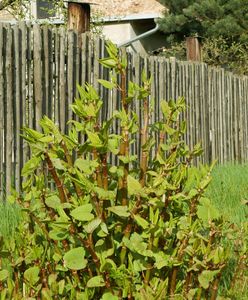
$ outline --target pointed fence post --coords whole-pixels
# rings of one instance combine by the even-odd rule
[[[187,58],[187,60],[192,61],[201,61],[201,45],[199,39],[196,37],[187,37],[186,40]]]
[[[91,3],[87,1],[75,0],[70,0],[72,1],[68,1],[68,29],[76,31],[79,35],[90,30],[90,5]]]

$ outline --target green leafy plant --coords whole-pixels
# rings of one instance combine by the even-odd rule
[[[150,112],[152,108],[150,93],[151,80],[143,72],[141,85],[126,81],[127,61],[110,42],[107,47],[108,57],[100,60],[101,64],[110,70],[110,80],[98,80],[103,87],[111,90],[116,89],[121,96],[121,107],[119,111],[115,111],[110,119],[100,123],[99,116],[103,101],[91,85],[78,86],[79,96],[71,107],[78,120],[70,120],[67,135],[62,134],[52,120],[45,116],[40,122],[42,133],[29,128],[24,129],[24,137],[28,142],[32,151],[32,157],[23,168],[23,194],[17,199],[23,209],[24,220],[16,231],[13,239],[9,241],[1,240],[0,249],[1,264],[0,279],[0,291],[2,299],[152,299],[175,298],[179,295],[187,299],[216,299],[223,272],[231,257],[232,243],[226,243],[225,231],[234,232],[223,220],[220,213],[204,195],[205,191],[211,180],[210,174],[212,167],[203,167],[197,172],[191,165],[194,158],[202,153],[200,144],[190,150],[182,139],[186,129],[185,121],[180,121],[180,117],[185,108],[185,102],[183,98],[173,101],[160,101],[163,117],[157,122],[150,124]],[[142,101],[142,124],[130,105],[135,101]],[[137,155],[130,155],[130,148],[139,136],[141,147]],[[120,127],[120,132],[114,131],[116,121]],[[115,158],[116,164],[110,164],[110,157]],[[245,241],[241,239],[242,249],[246,247]],[[238,267],[237,274],[243,269]],[[241,259],[243,252],[236,259]]]

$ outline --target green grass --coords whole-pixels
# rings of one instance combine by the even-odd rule
[[[7,238],[12,236],[15,230],[19,224],[21,219],[21,213],[20,209],[16,204],[12,204],[7,202],[0,201],[0,235],[4,237],[2,238]]]
[[[221,213],[234,223],[239,224],[247,219],[248,213],[248,206],[243,204],[241,202],[248,199],[248,165],[236,165],[228,164],[221,166],[216,166],[213,171],[212,175],[213,179],[210,185],[207,190],[207,195],[221,211]]]
[[[243,222],[247,222],[248,210],[248,206],[244,204],[245,200],[248,200],[248,165],[240,165],[228,164],[226,165],[220,165],[215,167],[212,173],[213,180],[207,190],[207,195],[219,209],[223,216],[239,226]],[[234,273],[235,265],[230,264],[223,275],[221,286],[222,291],[226,292],[228,299],[237,300],[248,300],[248,291],[246,288],[248,281],[247,269],[242,277],[238,281],[234,290],[229,290],[233,271]]]

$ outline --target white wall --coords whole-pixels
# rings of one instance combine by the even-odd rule
[[[103,25],[103,34],[106,38],[111,40],[113,43],[118,44],[119,44],[128,40],[130,40],[131,36],[131,26],[129,22],[126,23],[110,24]]]

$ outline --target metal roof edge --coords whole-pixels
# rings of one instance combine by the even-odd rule
[[[153,19],[162,17],[164,15],[161,13],[145,13],[141,14],[132,14],[124,16],[120,15],[121,16],[117,16],[105,17],[101,18],[101,21],[105,23],[110,22],[121,22],[137,20],[148,19]]]

